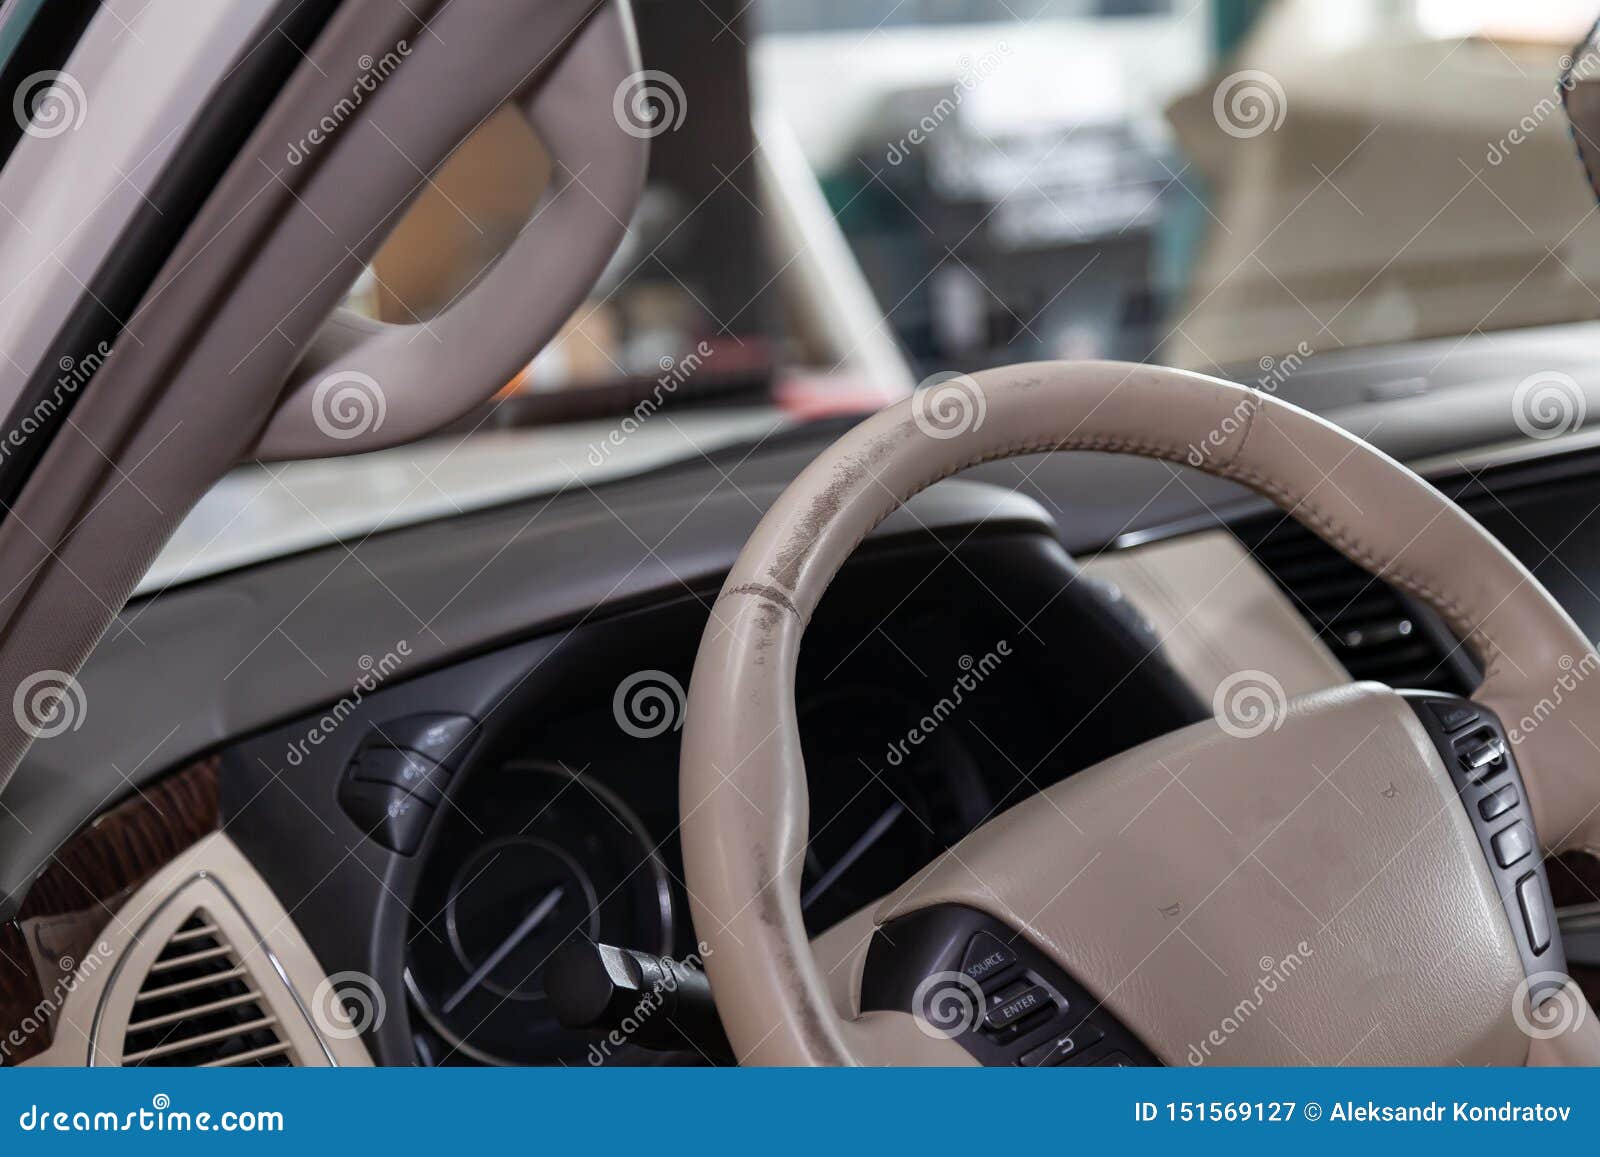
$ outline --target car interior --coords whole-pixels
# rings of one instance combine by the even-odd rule
[[[1594,1065],[1600,1055],[1600,571],[1600,61],[1594,0],[1522,4],[1293,0],[976,0],[217,0],[3,1],[0,70],[17,116],[0,127],[0,692],[0,1064],[43,1067]]]

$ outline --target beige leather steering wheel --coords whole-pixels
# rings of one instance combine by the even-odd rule
[[[811,946],[798,903],[809,810],[793,688],[801,636],[827,585],[866,534],[902,501],[944,477],[983,461],[1052,450],[1096,450],[1167,459],[1234,480],[1268,498],[1363,568],[1431,604],[1480,660],[1486,675],[1475,695],[1507,728],[1545,851],[1600,847],[1600,684],[1590,643],[1534,577],[1465,513],[1401,464],[1318,417],[1254,390],[1173,369],[1115,363],[1040,363],[995,370],[922,391],[853,428],[801,474],[759,524],[725,583],[698,652],[684,733],[680,795],[687,885],[717,1004],[736,1055],[747,1064],[974,1063],[958,1043],[926,1033],[908,1012],[860,1012],[861,967],[874,928],[936,904],[963,905],[999,919],[1068,973],[1167,1064],[1193,1062],[1192,1046],[1227,1024],[1227,1064],[1500,1064],[1600,1058],[1600,1031],[1584,1005],[1568,1006],[1558,1035],[1532,1017],[1513,922],[1439,751],[1406,700],[1371,682],[1300,698],[1259,735],[1204,722],[1146,744],[1060,782],[986,823],[904,886]],[[1300,965],[1251,1016],[1239,1012],[1267,965],[1294,951]],[[1569,982],[1560,999],[1583,1001]]]

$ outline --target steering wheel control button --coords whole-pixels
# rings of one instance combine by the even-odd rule
[[[1446,764],[1504,909],[1523,971],[1529,977],[1566,973],[1566,961],[1534,824],[1523,802],[1528,796],[1506,728],[1491,709],[1458,697],[1425,691],[1402,691]],[[1447,722],[1456,717],[1456,706],[1472,712],[1474,720],[1451,731]]]
[[[1506,767],[1507,750],[1503,741],[1491,731],[1472,736],[1458,747],[1458,759],[1470,782],[1477,785]]]
[[[1541,954],[1549,947],[1551,940],[1551,930],[1550,915],[1540,877],[1531,871],[1517,882],[1516,893],[1530,947],[1535,954]]]
[[[960,970],[986,992],[1017,963],[1017,955],[1010,947],[995,936],[987,932],[981,932],[972,938],[967,948]]]
[[[351,769],[351,777],[358,781],[383,784],[402,789],[428,804],[435,804],[441,799],[450,772],[439,764],[416,752],[391,748],[370,748],[361,753]]]
[[[1025,1053],[1017,1062],[1024,1067],[1047,1067],[1062,1064],[1077,1057],[1086,1049],[1104,1038],[1104,1033],[1091,1022],[1085,1021],[1067,1033],[1056,1037],[1044,1044]]]
[[[403,789],[384,784],[350,780],[340,789],[340,803],[361,832],[383,847],[402,855],[410,855],[419,848],[434,810],[431,806]]]
[[[937,904],[891,920],[873,934],[860,975],[860,1011],[899,1011],[924,1019],[923,1030],[953,1036],[953,1042],[984,1066],[1003,1067],[1096,1063],[1103,1057],[1119,1054],[1128,1066],[1158,1066],[1161,1061],[1053,957],[994,916],[963,905]],[[948,1033],[933,1019],[928,982],[954,973],[972,993],[974,985],[983,992],[983,1015],[963,1017]]]
[[[1464,701],[1456,700],[1428,701],[1427,706],[1443,730],[1448,733],[1457,732],[1480,719],[1479,713]]]
[[[1478,803],[1478,810],[1483,819],[1487,821],[1496,819],[1516,806],[1518,802],[1518,795],[1515,785],[1506,785],[1480,799]]]
[[[407,749],[453,770],[462,764],[476,737],[477,721],[468,715],[445,713],[420,713],[394,719],[375,725],[363,744],[365,750],[389,748]]]
[[[985,1028],[991,1032],[999,1032],[1010,1028],[1027,1018],[1048,1010],[1054,1010],[1055,1006],[1048,989],[1035,983],[1015,995],[990,1006],[985,1019]]]
[[[1109,1053],[1094,1062],[1094,1067],[1132,1067],[1132,1063],[1126,1054],[1119,1051]]]
[[[1518,821],[1493,836],[1492,844],[1495,859],[1501,868],[1507,868],[1519,862],[1533,852],[1531,831],[1525,822]]]

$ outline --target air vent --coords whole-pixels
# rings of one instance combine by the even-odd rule
[[[246,969],[210,915],[203,909],[195,911],[175,932],[150,968],[136,997],[124,1038],[122,1060],[123,1066],[292,1066],[291,1047]]]
[[[1396,688],[1430,689],[1466,695],[1476,686],[1481,677],[1467,651],[1459,646],[1447,627],[1430,608],[1365,572],[1302,526],[1279,516],[1270,521],[1249,523],[1234,529],[1239,539],[1291,598],[1292,602],[1355,680],[1377,680]]]

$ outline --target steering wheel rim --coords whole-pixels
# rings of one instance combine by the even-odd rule
[[[690,689],[681,768],[681,812],[686,875],[695,927],[709,949],[707,968],[730,1041],[741,1061],[787,1064],[966,1062],[958,1047],[911,1028],[909,1015],[841,1016],[811,954],[799,908],[799,868],[807,840],[807,792],[792,694],[800,639],[828,583],[871,529],[907,498],[943,478],[984,461],[1053,450],[1095,450],[1165,459],[1240,483],[1272,501],[1362,568],[1431,605],[1482,662],[1486,676],[1473,697],[1507,723],[1544,850],[1600,849],[1600,749],[1578,722],[1600,718],[1600,686],[1580,680],[1562,693],[1572,723],[1517,728],[1516,721],[1542,719],[1552,690],[1574,666],[1599,664],[1588,641],[1538,581],[1475,521],[1406,467],[1330,423],[1265,393],[1183,371],[1111,362],[1026,364],[953,379],[888,408],[852,429],[800,474],[755,530],[721,591],[703,638]],[[1480,1032],[1502,1064],[1517,1042],[1501,1031],[1513,1012],[1505,1000],[1505,1015]],[[1455,1057],[1417,1057],[1403,1048],[1376,1058],[1442,1062]],[[1486,951],[1504,956],[1503,936],[1485,926]],[[1398,749],[1417,738],[1389,719]],[[1500,993],[1508,975],[1502,966],[1484,991]],[[881,922],[897,910],[891,901],[874,918]]]

